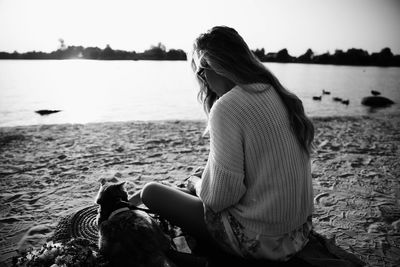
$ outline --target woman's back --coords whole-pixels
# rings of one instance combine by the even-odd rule
[[[210,129],[211,141],[209,162],[206,167],[202,189],[200,195],[205,204],[218,209],[228,208],[230,213],[242,224],[252,230],[263,234],[276,235],[287,232],[303,224],[306,219],[312,212],[312,189],[309,156],[299,143],[289,122],[286,109],[275,89],[265,84],[253,84],[244,86],[237,86],[218,100],[211,111],[210,118]],[[225,183],[217,187],[210,174],[220,172],[219,178],[226,175]],[[236,199],[229,198],[234,195]]]

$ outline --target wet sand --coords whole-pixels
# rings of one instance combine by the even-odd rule
[[[78,209],[92,204],[102,178],[116,177],[127,182],[126,187],[131,195],[142,187],[146,182],[155,181],[177,185],[197,168],[205,165],[209,149],[209,138],[202,135],[206,122],[184,121],[161,121],[157,122],[129,122],[74,125],[52,125],[0,128],[0,262],[4,263],[16,254],[15,250],[32,246],[39,247],[52,233],[60,217]],[[400,118],[393,116],[365,117],[313,118],[316,129],[315,151],[312,161],[315,208],[313,222],[316,231],[335,240],[339,246],[356,255],[371,266],[393,266],[400,263]]]

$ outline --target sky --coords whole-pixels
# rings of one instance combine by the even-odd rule
[[[0,0],[0,51],[14,52],[41,51],[49,52],[58,49],[60,45],[59,38],[63,39],[66,45],[96,46],[102,48],[108,44],[114,49],[141,52],[161,42],[169,49],[182,49],[189,52],[196,37],[216,25],[225,25],[235,28],[246,41],[251,49],[264,48],[266,52],[276,52],[286,47],[291,55],[300,56],[310,47],[316,55],[327,52],[334,53],[336,49],[346,50],[350,48],[360,48],[372,53],[389,46],[394,54],[400,54],[400,0],[203,0],[199,1],[187,0],[30,0]]]

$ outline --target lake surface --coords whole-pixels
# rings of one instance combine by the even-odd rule
[[[197,85],[188,62],[180,61],[107,61],[85,60],[0,60],[0,126],[11,126],[41,124],[145,120],[202,120],[206,118],[201,105],[197,100]],[[307,114],[311,116],[334,116],[363,115],[373,113],[393,113],[400,114],[400,68],[337,66],[329,65],[264,63],[287,88],[299,96],[303,102]],[[361,105],[361,98],[370,95],[370,90],[377,90],[397,103],[388,108],[373,110]],[[33,111],[41,109],[63,110],[62,112],[46,116],[40,116]],[[347,105],[332,101],[333,96],[351,100]],[[331,92],[331,95],[323,95],[321,101],[313,101],[312,97],[321,95],[323,89]]]

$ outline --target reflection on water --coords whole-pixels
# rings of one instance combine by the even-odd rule
[[[206,119],[201,106],[197,101],[197,87],[188,62],[142,61],[49,60],[27,61],[3,60],[0,64],[0,126],[58,123],[76,123],[136,120],[199,120]],[[382,112],[390,113],[399,112],[399,104],[385,109],[372,110],[360,104],[362,97],[369,95],[371,90],[378,90],[385,96],[400,103],[400,68],[359,67],[320,65],[266,63],[265,65],[276,75],[287,88],[297,94],[303,101],[307,114],[311,116],[354,115]],[[46,116],[40,116],[33,111],[41,109],[62,110],[62,112]],[[349,101],[349,106],[333,101],[333,97],[340,97]],[[314,101],[312,96],[321,96],[321,101]],[[330,91],[332,95],[323,95],[322,90]]]

